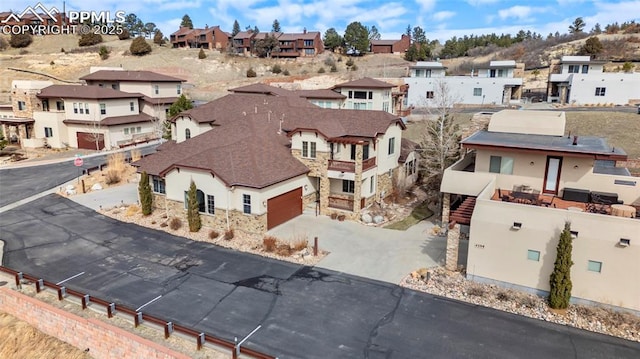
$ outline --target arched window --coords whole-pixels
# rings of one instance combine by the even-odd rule
[[[186,139],[190,139],[191,137],[191,133],[190,129],[185,129],[185,137]]]
[[[204,213],[206,212],[206,206],[205,197],[203,191],[202,191],[198,189],[196,193],[196,197],[198,204],[199,209],[198,210],[199,212]]]

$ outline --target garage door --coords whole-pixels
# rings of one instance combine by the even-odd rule
[[[291,219],[301,214],[302,214],[302,187],[272,198],[267,201],[267,228],[270,229]]]
[[[104,147],[104,134],[98,134],[82,132],[77,132],[77,141],[79,149],[84,149],[95,150],[97,149],[102,150]],[[98,136],[98,148],[96,148],[96,136]]]

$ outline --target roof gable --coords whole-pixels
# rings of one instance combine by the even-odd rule
[[[130,71],[108,70],[100,70],[79,78],[80,80],[91,81],[118,81],[141,82],[184,82],[184,80],[178,78],[149,71]]]
[[[365,77],[360,79],[339,84],[334,86],[333,89],[342,88],[392,88],[395,86],[386,82],[367,77]]]

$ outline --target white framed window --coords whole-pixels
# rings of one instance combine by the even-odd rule
[[[191,137],[191,133],[190,129],[185,129],[185,139],[190,139]]]
[[[159,93],[159,85],[153,85],[154,89],[154,94],[158,95]]]
[[[389,102],[383,102],[382,110],[386,112],[389,112]]]
[[[540,251],[532,250],[528,250],[527,253],[527,259],[533,261],[539,261],[540,259]]]
[[[207,213],[211,214],[215,214],[215,199],[213,195],[207,195]]]
[[[493,173],[508,174],[510,175],[513,174],[513,165],[514,161],[513,158],[508,157],[494,156],[490,156],[490,163],[489,172]]]
[[[588,260],[588,265],[587,267],[588,271],[596,272],[600,273],[602,269],[602,262],[590,260]]]
[[[164,194],[166,193],[165,186],[165,181],[163,178],[156,176],[152,176],[153,192],[156,193]]]
[[[371,194],[375,193],[375,176],[371,176],[370,179],[370,192]]]
[[[569,65],[568,68],[568,73],[579,73],[580,71],[580,65]]]
[[[135,105],[133,101],[131,101],[130,104],[130,111],[133,112],[135,111]]]
[[[395,137],[390,137],[388,141],[388,155],[390,155],[394,154],[395,150]]]
[[[76,114],[78,114],[78,103],[73,103],[73,112]]]
[[[303,141],[302,144],[302,156],[306,158],[316,158],[316,142],[310,141]]]
[[[595,96],[605,96],[606,90],[606,88],[604,87],[596,87],[595,94]]]
[[[251,214],[251,195],[245,194],[243,194],[243,213],[247,214]]]
[[[181,93],[181,85],[179,84],[177,85],[176,86],[176,92],[179,96]]]
[[[129,128],[124,128],[124,135],[128,135],[129,133]]]
[[[473,91],[473,96],[482,96],[482,88],[474,88]]]
[[[49,138],[53,137],[53,131],[51,127],[45,127],[44,129],[45,133],[45,137],[48,138]]]
[[[100,111],[101,115],[106,115],[106,105],[105,103],[101,103],[99,104],[100,108]]]
[[[139,127],[136,127],[136,133],[141,133],[141,126],[137,126]]]
[[[85,111],[86,114],[90,114],[89,107],[88,103],[84,103],[84,107]]]
[[[434,97],[434,91],[426,91],[426,98],[429,99],[433,99]]]
[[[23,101],[18,101],[18,108],[21,112],[22,111],[26,109],[26,103]]]

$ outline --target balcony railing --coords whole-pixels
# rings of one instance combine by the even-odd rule
[[[349,211],[353,211],[354,206],[354,202],[353,198],[349,198],[339,197],[329,196],[328,199],[329,200],[328,207],[338,209]]]
[[[353,161],[329,160],[328,169],[337,171],[346,172],[355,172],[355,162]],[[362,170],[365,171],[376,166],[376,157],[372,157],[368,159],[362,161]]]

